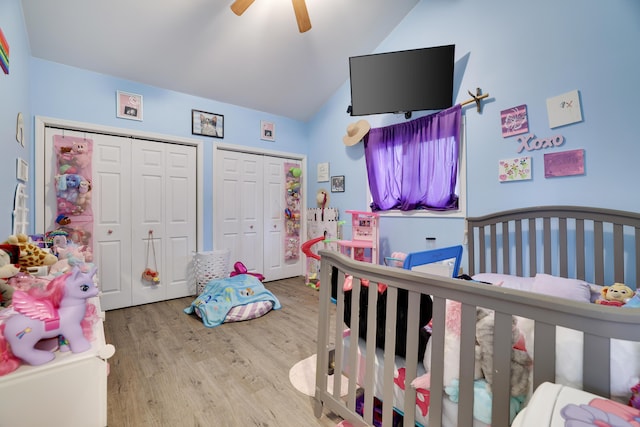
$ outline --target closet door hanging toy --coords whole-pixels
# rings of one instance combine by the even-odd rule
[[[147,242],[146,255],[145,268],[142,274],[142,281],[148,284],[154,285],[158,285],[160,282],[159,272],[157,270],[157,261],[156,257],[154,239],[152,230],[149,230],[148,235]],[[150,253],[153,258],[153,268],[150,267]]]

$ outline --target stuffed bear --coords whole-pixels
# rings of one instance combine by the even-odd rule
[[[618,306],[622,306],[630,300],[634,295],[634,291],[629,287],[621,283],[615,283],[610,286],[604,286],[601,291],[601,297],[595,302],[598,304],[605,305]]]

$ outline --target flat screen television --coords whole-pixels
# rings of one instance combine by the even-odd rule
[[[359,56],[349,57],[351,96],[350,114],[356,116],[386,113],[409,113],[414,111],[447,109],[452,106],[455,45],[442,46]]]

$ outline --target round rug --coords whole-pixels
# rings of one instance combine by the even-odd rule
[[[297,390],[309,396],[315,396],[315,379],[317,358],[315,354],[298,362],[290,369],[289,376],[290,381]],[[348,378],[342,375],[341,384],[341,396],[345,396],[348,391]],[[333,389],[334,375],[330,375],[327,380],[327,390],[332,393]]]

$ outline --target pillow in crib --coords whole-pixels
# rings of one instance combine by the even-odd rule
[[[521,290],[526,291],[531,291],[534,279],[530,277],[522,277],[514,275],[494,273],[479,273],[472,276],[473,280],[491,283],[495,285],[499,285],[506,288]]]
[[[564,278],[546,274],[538,273],[534,279],[532,287],[532,292],[538,293],[554,297],[558,297],[580,302],[591,303],[591,292],[589,284],[582,280]]]

